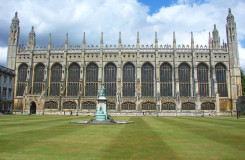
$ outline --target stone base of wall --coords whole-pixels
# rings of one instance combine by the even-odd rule
[[[143,112],[122,112],[118,113],[114,112],[108,114],[113,117],[118,116],[211,116],[209,117],[216,116],[231,116],[232,112],[229,111],[223,112],[209,111],[204,111],[198,112],[192,111],[188,112],[184,111],[186,112]],[[78,111],[80,112],[72,111],[72,114],[71,111],[36,111],[36,115],[54,115],[77,116],[88,116],[93,117],[95,114],[95,112],[86,112]],[[11,114],[16,115],[27,115],[31,113],[24,111],[23,111],[15,111]],[[233,113],[234,116],[237,113]]]

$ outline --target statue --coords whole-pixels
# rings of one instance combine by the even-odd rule
[[[103,96],[104,98],[105,94],[104,92],[106,91],[104,91],[105,89],[103,84],[101,87],[100,96]]]
[[[101,105],[99,110],[98,113],[99,114],[104,114],[102,107]]]

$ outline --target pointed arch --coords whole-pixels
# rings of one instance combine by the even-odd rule
[[[98,88],[98,66],[94,63],[92,62],[88,64],[86,68],[86,85],[85,96],[97,96]]]
[[[116,104],[113,102],[108,102],[107,105],[108,110],[115,110],[116,108]]]
[[[50,102],[45,102],[45,109],[58,109],[58,107],[57,103],[53,101],[48,101]]]
[[[124,102],[122,105],[122,110],[136,110],[136,104],[132,102]]]
[[[206,103],[202,103],[201,106],[201,110],[215,110],[215,104],[211,102],[204,102]]]
[[[195,104],[191,102],[185,102],[187,103],[183,103],[182,106],[182,110],[195,110]]]
[[[76,109],[76,103],[71,101],[66,101],[68,102],[64,102],[63,105],[63,109]]]
[[[74,62],[69,66],[68,71],[68,83],[67,92],[67,96],[77,96],[79,91],[79,87],[80,73],[80,66],[76,63]]]
[[[156,110],[156,104],[152,102],[144,102],[146,103],[142,103],[142,110]]]
[[[216,79],[218,88],[218,92],[221,98],[222,97],[228,97],[227,85],[226,78],[226,68],[224,64],[222,63],[218,63],[217,65],[216,63],[215,69],[216,75]]]
[[[96,108],[96,104],[94,102],[88,101],[87,102],[83,102],[82,105],[82,109],[83,109],[90,110],[88,109],[95,110]]]
[[[34,72],[33,93],[36,94],[41,93],[43,91],[43,87],[44,83],[43,84],[44,77],[45,67],[43,63],[38,63],[35,67]]]
[[[57,63],[56,63],[52,66],[51,71],[51,76],[50,91],[50,95],[53,96],[58,96],[60,93],[61,80],[62,76],[62,68],[61,64]]]
[[[117,92],[116,88],[117,84],[116,86],[117,72],[117,68],[115,64],[111,62],[107,63],[109,64],[106,64],[104,71],[104,75],[105,91],[105,95],[108,96],[116,96],[116,90]]]
[[[126,63],[123,67],[123,96],[135,96],[135,66],[130,62]]]
[[[140,95],[145,96],[154,96],[154,67],[148,62],[144,63],[141,69],[141,90],[142,94]]]
[[[28,66],[26,63],[23,63],[19,66],[18,71],[18,79],[17,92],[17,96],[23,96],[24,91],[27,84],[26,80],[27,76]]]
[[[197,71],[198,87],[200,96],[206,96],[206,98],[209,94],[209,85],[208,81],[209,83],[208,70],[208,66],[204,63],[200,63],[197,67]]]
[[[167,102],[168,103],[163,103],[162,106],[162,110],[176,110],[176,104],[175,103]]]
[[[168,63],[167,62],[163,63],[160,67],[160,92],[161,96],[172,96],[172,66]]]
[[[180,96],[191,96],[191,90],[190,77],[191,79],[190,74],[190,67],[187,63],[183,62],[185,63],[181,63],[179,66],[178,70],[179,80],[179,84]]]

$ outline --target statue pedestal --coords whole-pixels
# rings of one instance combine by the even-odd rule
[[[108,115],[106,114],[96,114],[95,117],[96,120],[107,120],[108,119]]]
[[[95,120],[105,120],[109,119],[109,117],[107,113],[107,100],[103,95],[99,95],[101,96],[97,99],[97,108],[96,106],[97,112],[95,116]]]

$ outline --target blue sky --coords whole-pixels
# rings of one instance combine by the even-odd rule
[[[139,2],[149,7],[149,12],[147,12],[151,15],[160,11],[158,10],[163,6],[168,7],[177,3],[177,0],[139,0]]]
[[[43,1],[37,0],[0,0],[0,64],[4,66],[6,62],[9,28],[10,24],[16,10],[20,21],[20,42],[26,46],[28,35],[33,25],[35,29],[37,42],[37,46],[47,46],[49,33],[52,33],[52,46],[64,46],[66,33],[69,33],[69,45],[81,45],[83,32],[86,32],[86,45],[97,45],[100,41],[100,33],[104,31],[104,44],[112,45],[116,45],[118,41],[118,33],[122,31],[122,43],[126,45],[135,45],[137,31],[140,31],[140,43],[143,45],[150,45],[154,43],[154,33],[158,32],[159,45],[172,44],[172,40],[173,30],[176,34],[177,44],[182,45],[190,45],[191,31],[194,34],[195,44],[204,45],[208,45],[208,33],[212,31],[215,23],[220,35],[221,41],[226,41],[226,17],[228,13],[228,8],[231,8],[237,24],[238,37],[241,66],[245,69],[245,23],[244,19],[245,15],[245,0],[231,0],[227,1],[221,0],[47,0]]]

